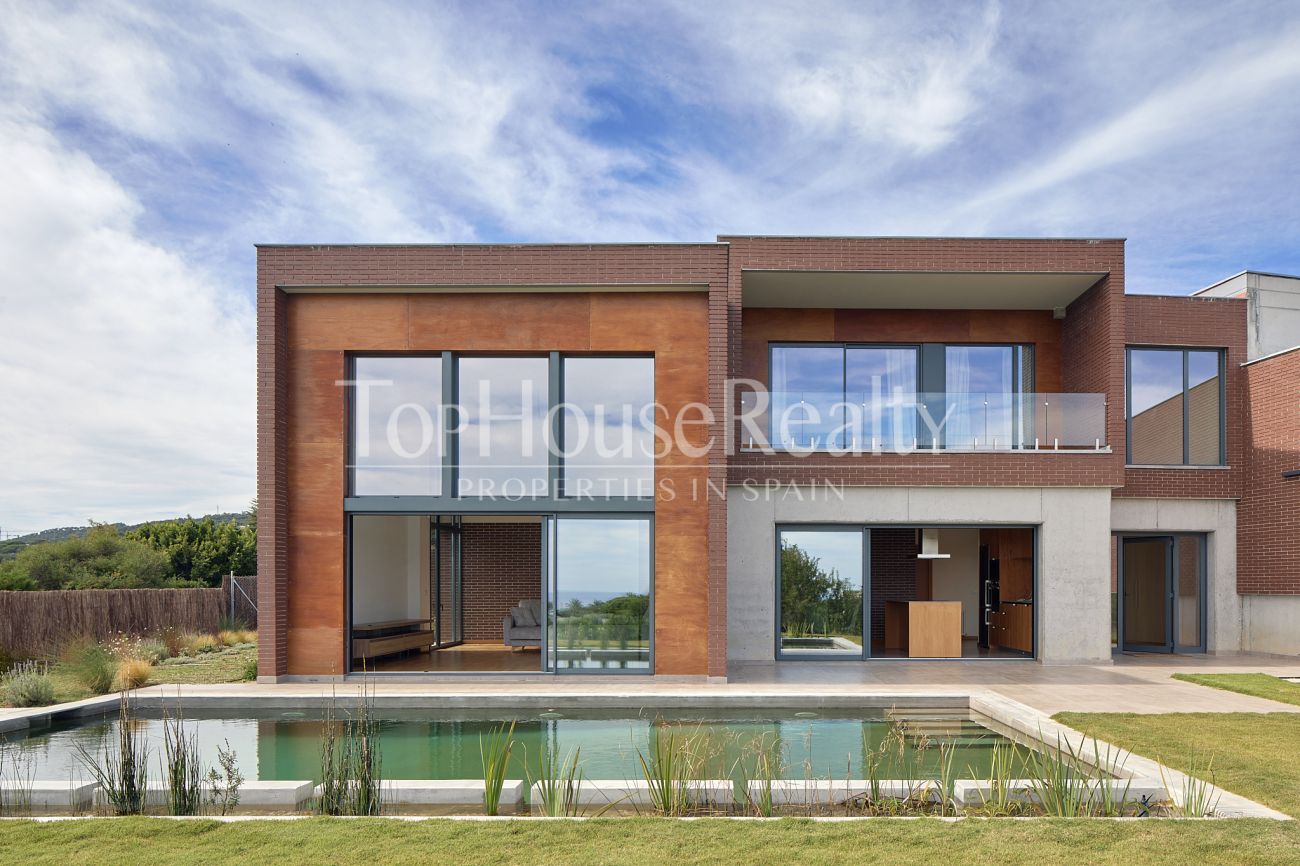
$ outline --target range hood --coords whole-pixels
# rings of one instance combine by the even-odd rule
[[[921,529],[921,548],[917,558],[923,560],[949,559],[951,554],[939,553],[938,528]]]

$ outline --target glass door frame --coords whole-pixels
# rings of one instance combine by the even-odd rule
[[[829,524],[777,523],[775,527],[774,582],[775,615],[774,620],[774,658],[778,661],[790,660],[807,661],[864,661],[870,659],[870,599],[871,527],[860,524]],[[782,650],[782,585],[781,566],[782,534],[787,531],[798,532],[858,533],[862,544],[861,601],[860,617],[862,634],[861,652],[855,656],[847,653],[830,656],[816,653]]]
[[[541,630],[541,656],[540,671],[545,674],[569,676],[643,676],[655,674],[655,521],[653,513],[605,512],[567,512],[542,514],[541,544],[542,564],[540,577],[544,624]],[[644,668],[562,668],[558,666],[557,649],[558,553],[557,536],[558,522],[565,519],[608,520],[647,520],[649,533],[648,554],[649,594],[647,611],[648,631],[648,666]]]
[[[1117,613],[1117,640],[1116,649],[1120,652],[1145,652],[1183,654],[1198,654],[1207,652],[1207,634],[1208,542],[1205,533],[1164,532],[1160,533],[1117,532],[1118,546],[1116,561],[1118,598]],[[1125,639],[1125,590],[1124,547],[1127,542],[1148,543],[1161,540],[1165,543],[1164,582],[1165,640],[1163,646],[1129,646]],[[1179,539],[1191,537],[1197,541],[1198,574],[1198,601],[1197,610],[1199,645],[1187,645],[1178,643],[1179,625],[1177,581],[1180,570],[1179,551]]]

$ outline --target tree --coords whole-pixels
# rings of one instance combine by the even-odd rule
[[[862,594],[860,589],[855,589],[833,569],[827,570],[821,566],[820,560],[795,544],[783,543],[781,551],[781,619],[783,631],[803,631],[822,634],[845,634],[860,633]]]
[[[167,556],[139,541],[122,536],[114,525],[94,525],[82,536],[27,546],[0,570],[0,588],[29,589],[147,588],[175,585]]]
[[[221,577],[232,572],[242,575],[256,573],[256,529],[252,526],[242,526],[234,522],[218,522],[209,517],[198,520],[187,517],[182,520],[146,524],[128,533],[129,537],[162,552],[168,557],[171,573],[177,579],[197,582],[211,586],[220,585]]]

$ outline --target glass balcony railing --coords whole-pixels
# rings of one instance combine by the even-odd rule
[[[781,392],[758,391],[740,394],[736,433],[738,450],[810,451],[856,453],[905,453],[916,450],[983,451],[1106,450],[1107,408],[1106,395],[1094,393],[945,393],[847,394],[840,392],[791,391]]]

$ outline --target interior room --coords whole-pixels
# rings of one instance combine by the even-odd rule
[[[352,671],[453,673],[458,672],[539,672],[542,668],[542,518],[538,516],[492,516],[362,515],[352,517]]]
[[[890,527],[870,529],[871,656],[875,658],[1022,658],[1034,655],[1034,576],[1033,529],[1027,528],[932,528]]]

